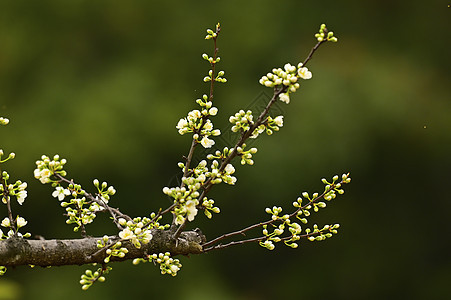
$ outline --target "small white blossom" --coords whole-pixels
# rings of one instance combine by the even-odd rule
[[[297,223],[293,223],[291,226],[293,234],[300,234],[302,230],[301,226]]]
[[[9,119],[2,117],[0,117],[0,125],[7,125],[9,123]]]
[[[179,267],[175,265],[171,265],[170,268],[170,269],[173,273],[177,273],[180,269]]]
[[[227,165],[224,170],[225,170],[226,174],[233,174],[235,171],[235,169],[232,164],[227,164]]]
[[[298,74],[301,78],[306,79],[304,80],[310,79],[312,78],[312,74],[308,69],[307,67],[302,67],[298,69]]]
[[[188,113],[188,120],[192,122],[196,122],[197,120],[198,119],[202,117],[202,115],[200,111],[198,110],[193,110]]]
[[[135,234],[128,228],[126,228],[119,233],[119,237],[126,240],[135,238]]]
[[[25,199],[27,196],[27,191],[23,190],[21,191],[16,194],[17,200],[20,205],[22,205],[25,200]]]
[[[291,73],[295,72],[296,68],[296,67],[291,65],[291,64],[288,63],[284,65],[284,67],[285,71]]]
[[[6,227],[10,227],[10,221],[8,217],[6,217],[2,220],[1,225],[1,226]]]
[[[286,103],[289,104],[290,100],[289,94],[287,93],[283,93],[279,95],[279,98],[281,101]]]
[[[188,128],[188,122],[185,118],[181,118],[183,119],[180,119],[176,127],[178,130],[179,134],[183,135],[183,134],[187,133],[189,129]]]
[[[65,197],[66,196],[70,195],[71,193],[68,189],[64,189],[63,187],[58,186],[52,194],[53,197],[58,198],[59,201],[62,201]]]
[[[197,203],[196,202],[198,201],[188,200],[186,203],[187,217],[189,221],[193,221],[195,217],[196,216],[198,211],[196,207]]]
[[[150,241],[153,237],[153,235],[152,235],[150,230],[146,230],[144,233],[142,241],[145,245],[146,244],[150,242]]]
[[[277,117],[273,120],[277,126],[282,127],[283,125],[283,116],[279,116]]]
[[[202,146],[205,148],[211,148],[215,143],[214,141],[210,139],[206,136],[204,136],[201,141]]]
[[[213,107],[209,109],[209,113],[211,116],[215,116],[217,114],[218,110],[216,107]]]
[[[27,221],[22,217],[17,217],[16,223],[18,228],[24,227],[27,223]]]
[[[24,191],[27,187],[27,183],[25,182],[21,183],[18,187],[18,188],[20,191]]]
[[[40,180],[43,184],[50,182],[50,179],[49,179],[52,174],[50,170],[46,168],[45,168],[41,170],[37,169],[34,170],[34,174],[35,178]]]

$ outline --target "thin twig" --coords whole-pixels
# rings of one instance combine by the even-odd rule
[[[245,232],[249,231],[256,228],[261,227],[272,224],[281,220],[277,219],[272,219],[267,221],[252,225],[240,230],[226,234],[220,236],[202,245],[204,248],[204,252],[208,252],[208,251],[216,249],[216,246],[211,246],[222,240],[233,236],[240,235],[245,235]],[[328,193],[334,189],[337,184],[331,184],[328,189],[326,189],[323,193],[302,206],[297,208],[293,213],[289,214],[289,218],[296,216],[298,212],[302,210],[323,198]],[[233,242],[225,245],[233,245],[239,244],[237,240],[237,242]],[[346,183],[342,179],[338,184],[342,185],[342,184]],[[224,248],[224,244],[219,248]],[[261,240],[263,238],[257,238]],[[250,240],[244,240],[247,241],[252,241]]]
[[[84,191],[83,195],[92,201],[98,204],[105,209],[105,210],[109,212],[113,219],[113,221],[118,229],[121,230],[123,229],[121,225],[119,224],[118,220],[119,216],[127,220],[131,220],[133,219],[129,216],[123,213],[118,209],[110,207],[109,205],[99,198],[95,197],[91,194],[88,192]],[[65,182],[69,184],[75,185],[74,181],[73,180],[69,180],[59,174],[55,174],[59,179],[61,181]],[[83,232],[84,226],[82,223],[82,234]]]
[[[9,194],[9,190],[7,186],[6,181],[3,177],[1,167],[0,169],[1,183],[0,183],[3,187],[3,199],[7,200],[6,201],[7,209],[8,213],[8,217],[10,221],[10,227],[13,231],[15,235],[16,234],[16,230],[15,221],[14,222],[11,206],[11,198]]]

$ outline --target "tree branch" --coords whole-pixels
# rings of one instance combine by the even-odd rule
[[[87,237],[89,238],[64,240],[33,240],[18,238],[12,238],[0,241],[0,265],[7,267],[25,265],[48,266],[81,265],[93,263],[102,263],[106,256],[104,251],[98,252],[97,241],[101,240],[101,237]],[[201,233],[197,231],[186,231],[181,233],[176,243],[173,237],[173,232],[154,229],[152,231],[153,239],[147,244],[138,249],[129,241],[122,242],[122,247],[126,247],[129,251],[124,258],[115,257],[111,257],[111,261],[122,261],[145,257],[147,254],[170,252],[173,256],[178,255],[201,254],[203,251],[201,244],[205,242],[205,236]],[[109,238],[117,241],[117,237],[113,236]],[[95,252],[99,253],[94,256]]]

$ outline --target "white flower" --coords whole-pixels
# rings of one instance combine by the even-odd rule
[[[224,170],[225,170],[226,174],[233,174],[235,171],[235,169],[232,164],[227,164]]]
[[[135,234],[128,228],[126,228],[120,232],[119,235],[120,238],[126,240],[135,238]]]
[[[196,202],[198,201],[188,200],[186,203],[187,217],[189,221],[193,221],[195,217],[196,216],[198,211],[196,207],[197,203]]]
[[[6,227],[10,227],[10,221],[8,217],[6,217],[2,220],[1,225],[1,226]]]
[[[35,178],[40,180],[43,184],[50,182],[50,180],[49,178],[52,174],[50,170],[46,168],[45,168],[41,170],[37,169],[34,170],[34,176]]]
[[[71,193],[68,189],[64,189],[63,187],[58,186],[52,194],[53,197],[58,198],[59,201],[61,201],[65,198],[66,194],[67,196],[71,194]]]
[[[17,200],[20,205],[22,205],[25,200],[25,199],[27,196],[27,191],[23,190],[21,191],[16,194]]]
[[[180,225],[184,223],[185,222],[185,218],[181,215],[177,215],[175,222],[175,224]]]
[[[276,125],[280,127],[284,126],[283,125],[283,116],[279,116],[277,117],[273,120]]]
[[[218,110],[216,107],[213,107],[209,109],[209,113],[211,116],[215,116],[217,114]]]
[[[2,117],[0,117],[0,124],[3,125],[7,125],[9,123],[9,119]]]
[[[182,135],[188,132],[188,128],[187,128],[189,124],[188,125],[188,121],[184,118],[180,119],[176,127],[181,135]]]
[[[206,131],[211,131],[213,129],[213,125],[211,121],[209,120],[208,119],[203,127],[203,129],[208,130]]]
[[[290,100],[289,94],[287,93],[283,93],[279,95],[279,98],[281,101],[286,103],[289,104]]]
[[[301,78],[306,79],[310,79],[312,78],[312,74],[308,69],[307,67],[303,67],[298,69],[298,74]]]
[[[294,223],[290,225],[291,229],[291,230],[293,234],[300,234],[302,230],[301,226],[297,223]]]
[[[172,273],[176,273],[181,269],[179,267],[175,265],[171,265],[170,268],[170,269]]]
[[[196,122],[197,120],[198,119],[202,117],[202,115],[200,111],[198,110],[193,110],[188,113],[188,120],[192,122]]]
[[[27,187],[27,183],[26,182],[22,182],[24,183],[21,183],[18,187],[20,191],[24,191]]]
[[[23,217],[19,217],[18,215],[16,222],[18,228],[24,227],[27,223],[27,222]]]
[[[142,241],[144,245],[145,244],[146,244],[150,242],[150,241],[153,237],[153,235],[152,235],[150,230],[146,230],[143,235]]]
[[[205,148],[211,148],[215,143],[214,141],[210,139],[206,136],[204,136],[201,141],[202,146]]]
[[[296,67],[291,65],[291,64],[288,63],[284,65],[284,67],[285,71],[291,73],[295,72],[296,68]]]

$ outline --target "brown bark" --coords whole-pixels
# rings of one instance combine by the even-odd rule
[[[100,237],[89,237],[89,238],[65,240],[36,240],[17,238],[12,238],[0,241],[0,266],[7,266],[34,265],[43,267],[50,266],[75,265],[81,265],[93,263],[102,263],[106,256],[105,251],[99,251],[97,247],[97,241],[103,239]],[[152,231],[153,239],[147,244],[138,249],[129,241],[122,241],[122,247],[126,247],[129,251],[124,258],[115,257],[111,257],[111,261],[122,261],[137,258],[141,258],[148,254],[170,252],[172,256],[179,255],[199,254],[203,252],[201,244],[205,241],[205,236],[199,231],[190,231],[182,232],[177,241],[174,240],[172,231],[155,230]],[[117,239],[117,237],[109,237],[112,239]]]

